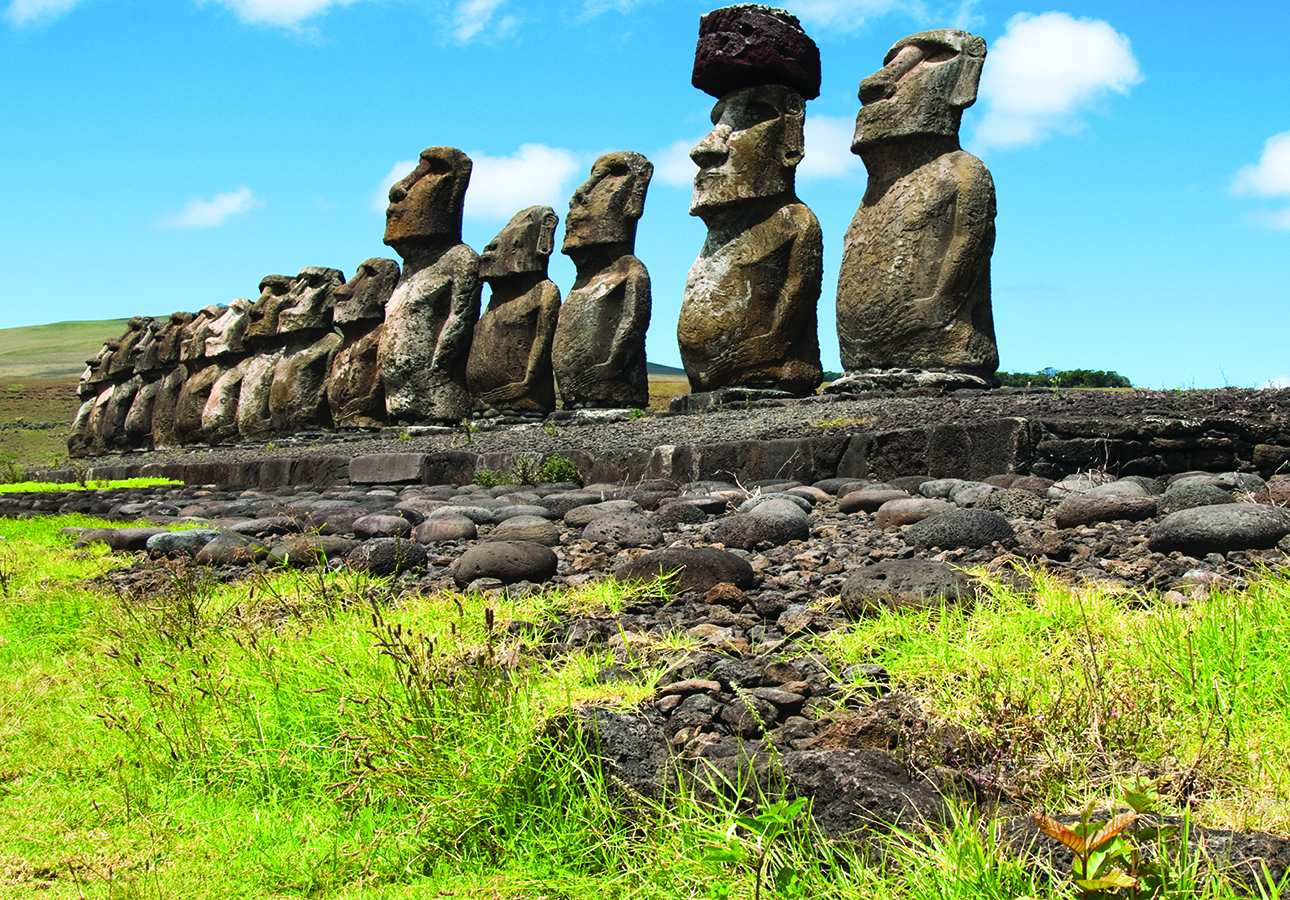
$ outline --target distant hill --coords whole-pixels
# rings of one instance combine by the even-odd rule
[[[672,378],[685,378],[686,376],[683,369],[647,362],[647,373],[651,375]]]
[[[85,367],[85,361],[97,353],[105,340],[121,336],[126,330],[128,319],[110,319],[106,320],[62,322],[42,325],[0,329],[0,382],[7,382],[17,378],[78,378]]]

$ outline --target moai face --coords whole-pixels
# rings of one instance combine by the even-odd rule
[[[392,260],[383,258],[370,258],[360,264],[352,279],[333,291],[334,304],[333,313],[334,321],[338,326],[360,321],[383,320],[385,313],[385,307],[398,280],[400,272],[398,264]]]
[[[332,327],[333,290],[344,285],[344,276],[339,270],[322,267],[306,267],[300,271],[288,296],[278,315],[278,334],[283,335],[304,331],[326,329]]]
[[[510,221],[485,247],[479,258],[479,272],[481,280],[489,281],[510,276],[532,273],[546,274],[549,257],[554,247],[554,233],[559,220],[552,208],[545,206],[534,206],[517,213]]]
[[[242,353],[245,349],[245,335],[249,322],[249,313],[252,305],[250,300],[239,298],[232,301],[220,316],[209,325],[205,348],[206,355],[210,357]]]
[[[400,246],[414,246],[419,243],[433,243],[445,240],[460,242],[463,202],[472,166],[468,157],[458,149],[447,147],[431,147],[422,152],[417,167],[406,177],[391,187],[386,215],[385,243],[401,253]]]
[[[886,55],[883,68],[860,82],[859,97],[863,105],[858,115],[852,150],[859,155],[864,148],[885,142],[915,137],[936,137],[957,136],[963,110],[974,104],[986,50],[985,40],[963,31],[947,29],[914,34],[896,43]]]
[[[274,337],[277,333],[279,311],[283,308],[286,298],[295,282],[294,278],[281,275],[267,275],[260,282],[260,296],[252,305],[249,314],[250,321],[246,333],[247,338],[263,339]]]
[[[690,214],[702,216],[754,199],[792,193],[796,166],[804,156],[804,100],[795,90],[779,85],[756,85],[735,90],[718,101],[712,112],[713,129],[689,154],[700,169],[695,178]]]
[[[185,326],[183,339],[180,350],[180,361],[188,363],[195,362],[206,357],[206,338],[210,335],[209,326],[223,312],[223,308],[217,305],[208,305],[200,310],[193,319]]]
[[[594,162],[589,178],[573,193],[565,223],[565,234],[562,252],[585,246],[630,242],[634,239],[636,223],[643,213],[646,192],[653,173],[653,166],[642,154],[626,151],[602,155]]]

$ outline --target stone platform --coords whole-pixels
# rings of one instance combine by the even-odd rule
[[[314,433],[272,443],[133,453],[91,460],[85,475],[94,480],[147,476],[171,478],[193,484],[272,488],[285,485],[468,484],[478,470],[508,471],[517,455],[566,456],[578,466],[586,481],[626,483],[655,478],[681,483],[705,479],[752,481],[780,478],[811,482],[833,477],[888,479],[910,475],[973,479],[1004,473],[1033,474],[1055,479],[1081,471],[1104,470],[1116,475],[1167,475],[1192,470],[1258,472],[1266,477],[1290,469],[1290,390],[1120,391],[1002,389],[931,396],[876,394],[849,399],[826,395],[797,399],[763,399],[699,412],[607,421],[564,419],[529,425],[371,433]],[[43,480],[74,481],[76,471],[45,469],[30,473]]]

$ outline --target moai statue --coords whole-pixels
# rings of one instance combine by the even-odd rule
[[[95,356],[86,360],[86,368],[83,372],[77,387],[77,393],[82,402],[69,430],[68,441],[68,455],[77,458],[101,452],[99,423],[103,409],[110,398],[112,387],[108,373],[112,358],[120,346],[120,339],[110,339],[104,343]]]
[[[108,375],[113,384],[112,393],[106,409],[106,414],[98,424],[103,449],[122,449],[132,446],[126,435],[125,421],[144,379],[135,372],[136,349],[140,343],[151,337],[155,323],[151,317],[136,316],[129,319],[127,331],[120,340],[120,345],[109,360]]]
[[[690,153],[697,166],[690,213],[704,219],[709,234],[688,276],[678,326],[681,357],[694,393],[727,387],[766,388],[803,396],[812,392],[822,381],[816,311],[822,276],[822,235],[816,217],[795,195],[795,170],[804,155],[805,100],[818,96],[820,79],[819,52],[796,18],[779,9],[747,4],[717,9],[702,17],[692,83],[718,99],[712,113],[713,130]]]
[[[296,278],[280,275],[268,275],[260,281],[260,295],[251,308],[246,338],[252,352],[242,376],[237,411],[238,434],[242,440],[264,440],[273,434],[273,426],[269,408],[269,400],[275,367],[282,355],[282,343],[278,333],[279,310],[295,301],[289,299]]]
[[[343,339],[332,328],[334,291],[346,283],[340,270],[322,267],[305,267],[298,275],[290,295],[295,301],[279,310],[278,333],[284,344],[283,354],[275,366],[269,397],[269,413],[275,431],[283,434],[332,425],[327,401],[327,384],[334,356]]]
[[[213,385],[202,412],[203,431],[208,442],[214,444],[221,443],[236,439],[238,432],[236,416],[242,381],[249,365],[248,346],[246,334],[250,324],[251,300],[239,298],[232,301],[222,314],[210,326],[205,345],[207,357],[214,359],[221,369],[221,373]]]
[[[205,435],[202,423],[202,413],[211,391],[222,370],[215,360],[206,355],[206,340],[210,335],[210,326],[222,313],[224,308],[217,305],[208,305],[200,310],[186,327],[180,348],[180,360],[188,374],[179,392],[175,407],[174,423],[176,440],[183,445],[205,443]]]
[[[157,381],[149,417],[151,432],[150,444],[157,448],[175,446],[179,443],[174,420],[179,396],[187,376],[187,369],[180,361],[183,339],[188,326],[194,318],[194,314],[187,312],[174,312],[158,331],[151,348],[146,348],[137,365],[141,371],[149,372]]]
[[[352,280],[334,290],[333,322],[343,335],[343,343],[336,353],[327,387],[327,397],[334,425],[339,428],[377,428],[386,423],[385,399],[377,358],[385,319],[386,307],[401,273],[395,261],[383,258],[370,258],[361,263]]]
[[[472,166],[468,157],[458,149],[433,146],[422,152],[416,169],[390,189],[384,240],[403,260],[403,272],[386,310],[386,325],[380,341],[378,359],[390,422],[458,422],[470,413],[472,404],[466,382],[466,366],[481,299],[477,255],[460,240],[463,202]]]
[[[578,270],[574,285],[561,308],[552,350],[553,366],[565,408],[646,408],[649,401],[645,343],[651,312],[650,277],[644,265],[633,255],[637,223],[641,216],[654,167],[642,154],[628,151],[604,154],[593,163],[589,179],[572,194],[566,219],[562,253],[570,257]]]
[[[966,32],[946,29],[915,34],[896,43],[886,55],[883,68],[859,83],[861,104],[851,151],[862,157],[869,175],[865,196],[845,236],[837,297],[837,323],[842,363],[848,375],[833,390],[930,385],[942,387],[991,387],[998,361],[991,307],[989,267],[995,236],[995,193],[992,178],[981,160],[961,150],[958,135],[963,110],[974,103],[986,51],[985,40]]]
[[[545,414],[554,411],[556,404],[552,360],[552,343],[560,311],[560,289],[546,276],[558,217],[549,206],[534,206],[517,213],[485,248],[479,258],[479,277],[491,287],[491,299],[475,327],[466,370],[468,386],[478,411],[491,409]]]
[[[157,366],[158,337],[166,323],[150,319],[150,323],[131,351],[132,368],[139,379],[139,384],[126,415],[123,425],[123,438],[127,446],[135,448],[151,447],[152,417],[156,394],[159,386],[161,373]]]

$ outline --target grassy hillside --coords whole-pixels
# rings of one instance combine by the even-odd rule
[[[96,354],[105,340],[121,336],[126,330],[126,318],[90,321],[74,321],[24,327],[0,329],[0,383],[7,384],[16,378],[66,378],[75,381],[84,369],[86,360]]]

